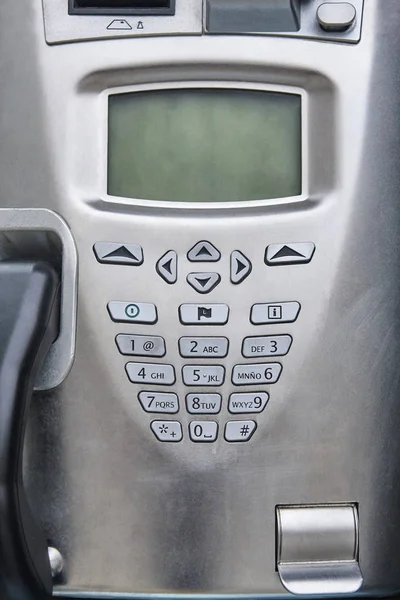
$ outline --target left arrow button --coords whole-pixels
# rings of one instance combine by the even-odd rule
[[[178,261],[177,254],[174,250],[170,250],[163,255],[157,262],[156,267],[157,272],[167,283],[172,284],[176,283],[177,279],[177,265]]]

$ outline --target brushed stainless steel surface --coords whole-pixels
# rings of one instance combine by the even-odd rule
[[[44,40],[42,7],[38,0],[2,0],[0,7],[0,193],[2,207],[50,207],[65,219],[74,237],[79,255],[78,319],[76,357],[68,378],[55,390],[38,394],[32,406],[25,451],[25,479],[30,501],[53,546],[60,550],[65,560],[64,580],[55,588],[57,596],[110,597],[198,593],[219,594],[288,595],[275,569],[275,506],[285,504],[359,502],[360,537],[359,558],[364,580],[361,594],[385,594],[399,591],[398,546],[400,519],[399,355],[400,351],[399,206],[400,171],[398,161],[400,76],[398,71],[400,6],[398,0],[365,0],[362,37],[357,45],[268,36],[192,36],[124,39],[48,46]],[[304,89],[306,101],[306,199],[206,208],[165,207],[120,200],[112,203],[104,192],[103,170],[105,118],[103,95],[110,88],[182,83],[188,79]],[[241,348],[244,337],[287,334],[294,339],[279,381],[262,389],[271,395],[264,412],[250,416],[258,426],[248,443],[226,443],[223,435],[226,421],[238,419],[227,411],[228,396],[234,391],[228,376],[220,389],[223,399],[221,414],[211,416],[220,426],[216,443],[195,444],[189,440],[182,379],[168,390],[179,395],[181,409],[174,417],[187,436],[177,444],[159,443],[149,427],[154,417],[141,409],[136,395],[142,388],[129,382],[114,339],[120,333],[163,336],[168,352],[161,361],[175,366],[178,375],[188,359],[178,357],[178,338],[201,335],[228,336],[231,350],[223,362],[228,372],[242,361]],[[199,295],[185,282],[194,265],[185,259],[187,251],[199,240],[209,240],[222,252],[221,260],[213,265],[223,279],[206,300],[231,307],[228,324],[203,327],[179,323],[178,306],[199,303]],[[264,263],[265,246],[286,241],[311,240],[317,248],[310,264],[269,268]],[[113,323],[106,310],[108,301],[131,299],[157,304],[160,319],[155,326]],[[103,239],[138,244],[144,248],[145,261],[142,267],[98,264],[91,246]],[[302,308],[295,323],[254,325],[248,320],[252,304],[298,301]],[[159,257],[173,248],[180,256],[178,283],[169,286],[154,270]],[[241,250],[254,266],[250,275],[238,287],[229,282],[230,253]]]

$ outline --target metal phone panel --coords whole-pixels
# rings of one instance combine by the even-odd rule
[[[400,453],[398,422],[399,289],[393,274],[400,268],[398,192],[400,180],[396,151],[399,136],[397,67],[400,9],[398,0],[370,0],[365,4],[362,35],[358,44],[337,44],[289,37],[191,35],[106,40],[89,43],[46,45],[40,2],[3,0],[0,11],[1,97],[0,180],[2,205],[13,208],[50,208],[62,216],[75,239],[79,260],[78,321],[75,363],[61,387],[37,396],[27,429],[25,480],[31,504],[48,536],[66,559],[65,578],[57,583],[56,596],[121,597],[166,594],[288,595],[275,569],[275,509],[277,505],[357,502],[359,506],[359,559],[364,581],[361,590],[365,595],[394,593],[400,585],[397,555],[399,519],[398,464],[392,459]],[[172,84],[189,80],[303,88],[308,108],[307,198],[213,209],[140,205],[129,199],[114,202],[105,193],[102,165],[105,158],[103,93],[113,87]],[[229,338],[229,354],[221,361],[227,372],[246,361],[240,352],[245,337],[289,334],[293,341],[278,382],[267,388],[270,396],[264,411],[244,419],[258,425],[247,443],[231,443],[224,438],[225,422],[237,419],[228,411],[228,397],[235,390],[229,376],[218,390],[223,399],[220,413],[210,418],[220,426],[216,442],[197,444],[191,440],[181,368],[188,362],[177,353],[180,337],[199,336],[198,327],[179,322],[178,306],[199,302],[199,295],[185,280],[194,265],[184,257],[202,239],[211,242],[222,255],[217,268],[222,280],[209,297],[211,303],[228,305],[231,315],[227,325],[209,325],[207,336]],[[182,426],[183,441],[168,445],[156,439],[149,425],[154,418],[143,409],[125,370],[126,358],[114,343],[117,334],[162,336],[166,343],[165,364],[173,364],[180,381],[167,392],[177,394],[181,409],[170,418]],[[111,300],[144,302],[158,306],[157,325],[122,325],[111,320],[106,306]],[[264,261],[266,245],[310,241],[316,248],[310,264],[268,267]],[[137,267],[101,264],[92,251],[97,242],[131,243],[143,247],[144,263]],[[252,304],[296,302],[302,309],[292,323],[260,325],[249,322]],[[172,249],[182,258],[177,284],[167,284],[156,271],[157,261]],[[253,263],[250,275],[237,288],[229,281],[231,251],[241,251]]]

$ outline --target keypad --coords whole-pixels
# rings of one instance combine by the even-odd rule
[[[191,414],[217,414],[221,411],[222,398],[220,394],[214,393],[190,393],[186,395],[186,403],[187,411]]]
[[[126,334],[119,334],[116,338],[116,343],[121,354],[135,356],[148,356],[161,357],[165,355],[165,342],[163,338],[159,336],[131,335]]]
[[[246,385],[275,384],[278,380],[282,370],[282,365],[279,363],[257,363],[255,364],[246,364],[236,365],[233,370],[232,377],[232,383],[237,386]]]
[[[140,383],[158,385],[173,385],[175,382],[175,370],[172,365],[164,364],[158,364],[134,362],[130,362],[126,364],[126,370],[129,378],[132,383]]]
[[[244,442],[249,440],[255,432],[257,425],[255,421],[250,420],[248,421],[230,421],[226,423],[224,434],[225,440],[229,442]]]
[[[185,365],[182,370],[182,376],[184,384],[188,386],[219,386],[223,384],[225,376],[225,367],[218,365]]]
[[[143,391],[138,394],[138,399],[142,407],[146,412],[153,413],[167,413],[174,414],[179,411],[179,402],[177,394],[173,393],[168,393],[147,391]]]
[[[217,439],[218,429],[218,423],[214,421],[191,421],[189,427],[190,439],[195,442],[213,442]]]
[[[227,338],[223,337],[182,337],[179,341],[179,347],[180,355],[185,358],[196,358],[200,357],[209,358],[219,358],[227,356],[229,343]]]
[[[176,420],[149,420],[150,427],[156,439],[162,442],[179,442],[183,440],[194,442],[246,442],[251,439],[269,406],[271,386],[279,381],[283,368],[284,357],[291,351],[293,340],[290,327],[300,316],[301,306],[299,301],[287,299],[271,302],[259,302],[248,308],[249,332],[231,351],[232,342],[226,334],[231,329],[226,327],[231,315],[229,302],[213,302],[214,297],[220,299],[222,286],[230,285],[232,291],[252,274],[252,262],[257,258],[251,250],[230,249],[229,267],[226,260],[220,262],[222,252],[211,241],[203,240],[193,244],[186,255],[166,246],[153,264],[155,280],[161,278],[168,284],[175,284],[181,276],[186,277],[188,295],[179,307],[169,311],[168,317],[172,320],[179,316],[179,339],[167,343],[154,326],[158,323],[158,310],[155,304],[141,300],[154,299],[150,279],[147,292],[149,297],[123,301],[110,299],[107,309],[112,322],[124,324],[128,329],[114,332],[115,342],[121,357],[144,357],[145,361],[124,359],[127,378],[133,385],[133,399],[139,410],[149,414],[174,415]],[[272,243],[263,248],[264,269],[275,266],[293,265],[295,269],[302,268],[300,264],[310,263],[315,253],[314,242]],[[112,242],[97,242],[93,247],[94,254],[102,269],[115,268],[111,265],[140,266],[144,262],[143,248],[139,244]],[[237,357],[240,351],[243,359],[228,369],[224,360],[232,350]],[[192,303],[193,290],[200,294],[210,294],[211,303]],[[178,379],[186,388],[180,398],[173,387]],[[184,360],[177,369],[174,359],[179,354]],[[213,335],[200,335],[208,331],[205,326],[210,326]],[[119,267],[121,273],[136,271]],[[242,313],[231,314],[236,319],[242,317]],[[247,419],[242,415],[253,415],[253,419]],[[181,272],[181,264],[186,265],[186,270]],[[286,323],[284,332],[279,326]]]
[[[269,399],[269,393],[263,391],[247,393],[232,393],[229,398],[228,408],[229,412],[236,414],[257,413],[261,413],[265,408]]]
[[[243,340],[242,353],[245,358],[251,358],[275,356],[283,356],[287,354],[292,343],[292,338],[288,335],[280,335],[276,336],[270,336],[248,337]]]
[[[160,421],[156,420],[151,422],[151,429],[158,440],[164,442],[180,442],[183,437],[182,426],[180,422],[176,421]]]

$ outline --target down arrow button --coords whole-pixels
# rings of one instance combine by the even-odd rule
[[[219,274],[214,272],[201,272],[197,273],[192,273],[188,274],[187,279],[188,283],[198,292],[204,294],[211,292],[220,282],[221,278]]]

